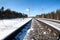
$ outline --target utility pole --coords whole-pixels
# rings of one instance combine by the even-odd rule
[[[30,8],[27,8],[26,10],[28,14],[28,18],[30,14]]]
[[[28,8],[29,12],[29,16],[30,14],[30,8]]]
[[[43,12],[42,18],[44,18],[44,9],[42,5],[42,14]]]

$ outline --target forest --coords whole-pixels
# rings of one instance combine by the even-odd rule
[[[24,18],[28,17],[28,15],[20,12],[13,11],[9,9],[4,10],[4,7],[1,7],[0,10],[0,19],[6,19],[17,18]]]
[[[60,9],[57,9],[59,10],[55,10],[57,11],[55,12],[44,13],[40,15],[36,15],[36,17],[45,18],[53,19],[60,20]]]

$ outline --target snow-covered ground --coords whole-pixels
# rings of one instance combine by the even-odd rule
[[[25,19],[21,18],[16,18],[18,19],[8,19],[0,20],[0,40],[2,40],[14,31],[16,30],[26,23],[33,18],[23,18]]]
[[[38,20],[51,26],[59,31],[60,31],[60,24],[58,23],[57,23],[50,21],[44,19],[38,18]]]
[[[46,18],[42,18],[40,19],[47,20],[58,22],[60,23],[60,20],[50,19]]]

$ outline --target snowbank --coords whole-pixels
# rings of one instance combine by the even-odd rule
[[[19,28],[33,18],[23,18],[25,19],[21,18],[16,18],[18,19],[10,19],[0,20],[0,40],[1,40],[10,34],[14,31]]]

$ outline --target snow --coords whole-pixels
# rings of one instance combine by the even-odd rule
[[[56,29],[59,31],[60,31],[60,24],[58,23],[57,23],[50,21],[42,19],[37,19],[40,21],[47,24]]]
[[[14,19],[8,19],[0,20],[0,40],[2,40],[10,34],[19,28],[32,19],[33,18],[23,18],[25,19],[21,18],[18,18]]]
[[[41,18],[41,19],[53,21],[58,22],[60,22],[60,20],[51,19],[45,18]]]
[[[47,32],[43,32],[44,35],[48,33]]]

